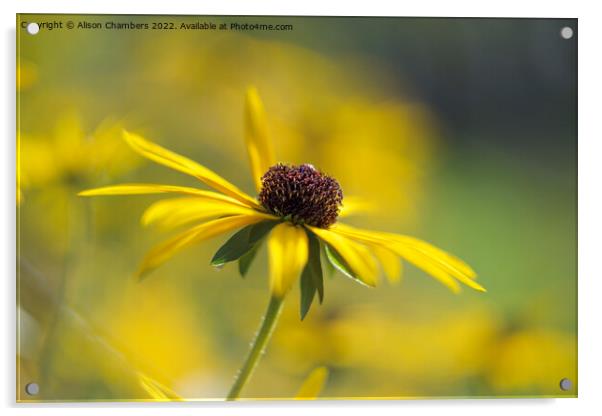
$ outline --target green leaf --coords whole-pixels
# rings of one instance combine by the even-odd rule
[[[311,275],[311,268],[306,266],[303,271],[301,276],[300,283],[300,294],[301,298],[300,303],[300,310],[301,320],[303,320],[308,312],[310,308],[316,293],[316,289],[313,278]]]
[[[300,281],[301,289],[301,310],[300,310],[302,321],[310,309],[317,290],[320,303],[322,303],[324,295],[323,277],[320,259],[320,244],[316,237],[312,234],[308,232],[309,250],[308,261],[302,273]]]
[[[320,242],[321,246],[325,247],[324,248],[322,252],[322,264],[324,265],[324,269],[325,273],[328,278],[332,279],[334,275],[336,270],[328,258],[326,254],[326,244],[322,242]]]
[[[238,266],[241,277],[245,277],[252,263],[255,258],[260,246],[260,241],[250,250],[245,254],[241,256],[238,262]]]
[[[346,276],[361,284],[365,286],[370,287],[363,282],[355,272],[351,269],[347,263],[338,253],[335,249],[331,247],[327,244],[325,244],[325,250],[326,256],[329,261],[335,269],[339,271]]]
[[[220,247],[211,260],[211,265],[219,267],[228,262],[237,260],[254,248],[267,234],[273,228],[276,223],[275,221],[265,221],[245,227],[230,237],[225,244]]]
[[[250,243],[255,244],[259,243],[271,230],[273,227],[279,223],[279,221],[264,221],[259,223],[257,223],[247,227],[250,228],[249,235],[249,239]]]
[[[307,266],[311,267],[311,275],[313,279],[314,285],[318,292],[320,303],[323,303],[324,293],[323,276],[321,264],[320,245],[319,241],[315,235],[308,233],[309,249],[309,253]]]

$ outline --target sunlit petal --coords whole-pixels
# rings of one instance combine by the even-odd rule
[[[264,215],[259,213],[251,215],[244,215],[221,218],[204,223],[187,230],[156,246],[146,255],[137,273],[137,277],[141,278],[161,265],[183,249],[202,241],[241,227],[265,220]]]
[[[257,191],[261,191],[261,177],[268,169],[268,168],[276,163],[272,144],[268,136],[266,116],[262,101],[255,87],[250,87],[247,91],[245,105],[245,141],[249,157],[253,177]]]
[[[474,280],[461,274],[457,274],[459,275],[454,275],[455,278],[466,285],[478,291],[484,292],[488,291],[485,288]]]
[[[486,291],[483,287],[475,282],[468,276],[456,268],[454,264],[449,262],[450,255],[441,256],[437,249],[432,251],[433,246],[425,242],[409,237],[401,236],[394,234],[362,230],[339,223],[335,228],[337,232],[368,244],[378,244],[392,251],[439,280],[455,292],[458,292],[460,288],[455,279],[479,291]]]
[[[173,193],[196,196],[208,199],[227,202],[250,208],[250,205],[225,195],[216,192],[197,189],[196,188],[157,184],[119,184],[82,191],[77,194],[80,196],[99,196],[122,195],[139,195],[150,194]]]
[[[155,202],[146,209],[141,219],[142,224],[146,226],[153,224],[163,228],[174,228],[192,222],[204,220],[215,217],[234,215],[252,215],[257,212],[250,208],[241,206],[236,200],[234,203],[217,199],[198,197],[186,197],[184,198],[177,198],[165,199]],[[267,219],[276,219],[278,218],[268,214],[261,214]]]
[[[148,393],[150,397],[158,401],[183,401],[183,398],[173,391],[167,387],[155,380],[141,373],[138,373],[138,380],[141,387]]]
[[[376,286],[378,275],[378,267],[375,260],[367,247],[345,236],[331,230],[315,227],[308,227],[321,239],[335,249],[338,253],[358,276],[362,282],[370,286]]]
[[[131,148],[141,155],[155,162],[195,177],[209,186],[223,193],[251,206],[258,207],[257,203],[254,199],[214,172],[207,168],[183,156],[177,154],[147,140],[138,135],[124,131],[123,134],[124,138]]]
[[[393,234],[396,238],[405,243],[416,247],[443,261],[451,267],[452,267],[462,274],[474,280],[477,276],[476,272],[467,264],[458,258],[426,242],[413,237],[397,235]]]
[[[371,250],[374,254],[380,263],[382,267],[385,274],[391,283],[397,283],[401,279],[402,269],[402,263],[398,255],[390,250],[379,245],[374,244],[370,246]]]
[[[410,248],[421,253],[430,258],[437,263],[450,274],[458,278],[467,277],[472,279],[476,278],[476,274],[472,268],[456,257],[424,241],[412,237],[390,233],[364,230],[338,223],[335,229],[348,234],[359,234],[365,238],[372,241],[393,241],[400,245]]]
[[[270,282],[272,293],[276,296],[281,297],[285,295],[299,277],[308,259],[308,238],[305,230],[301,227],[293,225],[289,223],[282,223],[274,227],[268,239],[268,251],[270,271]]]
[[[295,399],[300,400],[309,400],[317,398],[323,388],[328,377],[329,373],[328,369],[322,366],[314,369],[308,376],[304,381],[302,385],[296,394]]]
[[[461,288],[457,281],[448,273],[427,257],[413,251],[401,248],[402,247],[395,246],[395,252],[409,262],[443,284],[455,293],[460,293]]]

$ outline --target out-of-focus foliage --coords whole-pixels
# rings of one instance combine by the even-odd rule
[[[576,379],[576,250],[574,161],[567,157],[575,143],[564,137],[531,153],[505,145],[498,130],[475,135],[471,118],[453,132],[441,121],[454,103],[433,105],[428,91],[435,64],[446,66],[450,77],[472,79],[460,51],[435,42],[410,63],[384,59],[390,55],[411,53],[411,39],[400,49],[400,40],[365,23],[354,27],[331,22],[330,40],[346,47],[325,52],[323,41],[325,24],[295,19],[296,31],[285,33],[150,31],[43,31],[34,38],[19,32],[18,220],[19,300],[18,394],[20,400],[148,400],[223,398],[244,356],[266,302],[266,255],[262,249],[244,281],[233,266],[217,271],[208,264],[220,240],[188,251],[140,284],[131,279],[143,254],[160,236],[140,226],[140,214],[153,196],[84,200],[75,195],[82,189],[120,182],[191,183],[189,178],[142,161],[120,141],[121,127],[144,132],[146,136],[204,164],[253,193],[243,141],[244,92],[251,83],[261,92],[276,153],[287,163],[311,163],[340,180],[345,193],[371,201],[370,216],[349,219],[358,225],[420,236],[455,253],[474,266],[489,293],[453,295],[407,266],[400,285],[382,284],[368,291],[349,280],[325,278],[328,300],[299,321],[297,294],[290,295],[274,338],[243,397],[251,398],[293,398],[310,372],[321,365],[329,368],[329,379],[319,397],[574,396],[577,391],[560,392],[559,378]],[[558,133],[551,128],[527,129],[525,124],[512,125],[512,140],[537,143]],[[430,20],[422,26],[423,39],[441,39],[457,29]],[[42,386],[38,397],[23,395],[24,385],[33,381]],[[343,37],[363,31],[366,40],[350,47]],[[500,106],[495,124],[514,116],[510,107]],[[479,95],[480,84],[466,82],[466,96]],[[496,42],[514,46],[509,35],[496,31]],[[410,70],[417,65],[425,70],[418,76]],[[546,97],[565,94],[548,88]],[[381,35],[377,50],[370,39]],[[151,17],[127,17],[142,22]]]

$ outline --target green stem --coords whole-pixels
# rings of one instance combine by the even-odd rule
[[[281,311],[283,303],[283,298],[272,296],[268,305],[267,309],[255,338],[251,344],[251,348],[243,365],[240,369],[232,386],[227,396],[227,400],[234,400],[239,397],[241,391],[252,374],[260,359],[271,337]]]

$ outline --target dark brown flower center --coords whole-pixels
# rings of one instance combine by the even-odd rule
[[[269,212],[298,224],[306,224],[318,227],[325,228],[335,223],[342,203],[343,195],[340,185],[335,179],[320,172],[311,165],[307,164],[292,166],[281,164],[275,164],[262,177],[262,188],[259,194],[259,201],[265,209]]]

